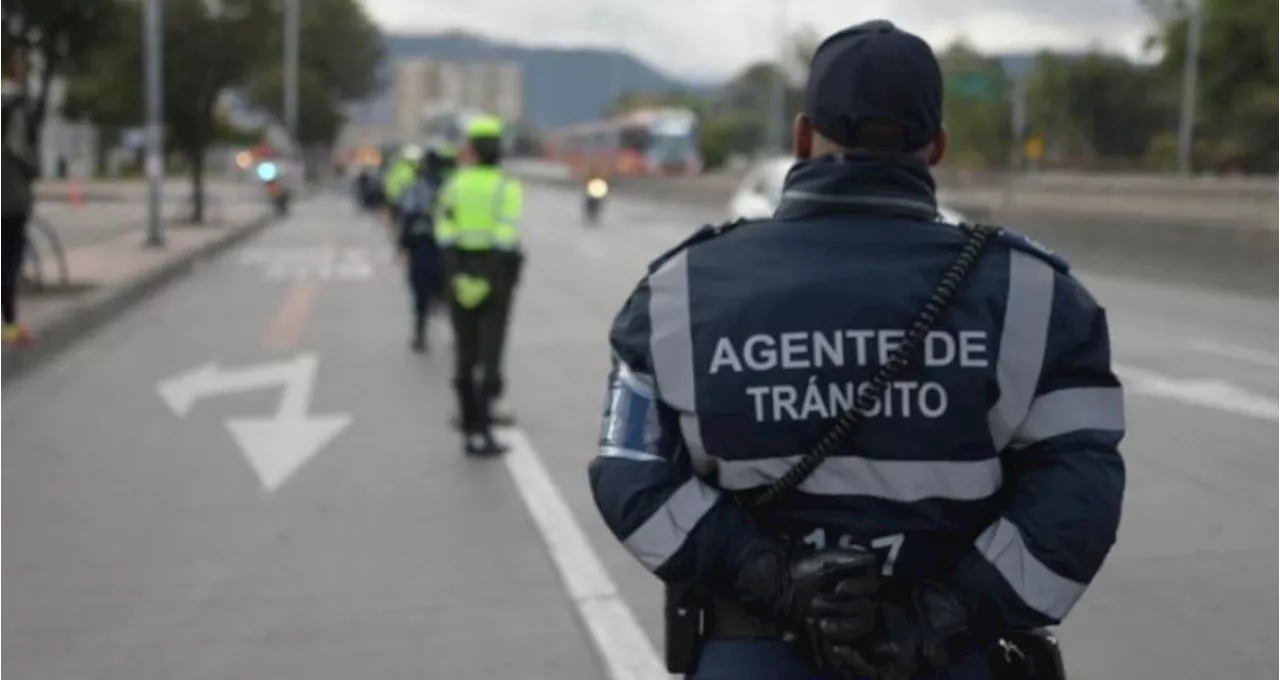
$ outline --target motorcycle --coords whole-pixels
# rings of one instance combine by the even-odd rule
[[[278,169],[274,163],[264,162],[259,165],[257,169],[258,177],[265,187],[268,198],[272,204],[277,216],[284,217],[288,215],[291,201],[291,191],[282,183]]]
[[[599,221],[599,216],[603,206],[603,202],[609,191],[609,185],[605,180],[598,178],[593,178],[585,185],[584,212],[584,222],[591,226],[597,225]]]

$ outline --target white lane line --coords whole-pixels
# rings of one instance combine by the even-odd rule
[[[1275,368],[1280,366],[1280,358],[1277,354],[1240,346],[1200,339],[1191,342],[1191,348],[1204,353]]]
[[[499,434],[510,447],[503,460],[557,568],[564,586],[587,629],[611,680],[666,680],[670,678],[650,641],[624,600],[548,473],[539,455],[523,432],[514,428],[505,428]]]
[[[1191,405],[1215,409],[1249,417],[1274,421],[1280,420],[1280,404],[1270,398],[1250,393],[1235,385],[1218,380],[1190,380],[1176,379],[1143,369],[1121,364],[1113,364],[1113,370],[1120,379],[1126,392],[1169,399]]]

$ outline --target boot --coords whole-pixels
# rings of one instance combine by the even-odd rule
[[[426,332],[426,315],[425,310],[415,310],[414,319],[414,331],[410,345],[411,350],[417,353],[424,353],[427,351]]]
[[[503,428],[513,426],[517,423],[514,414],[494,408],[505,392],[505,382],[501,375],[496,375],[486,380],[482,388],[489,405],[489,423]]]
[[[416,353],[424,353],[427,351],[427,347],[425,338],[425,334],[418,330],[413,336],[410,345],[411,350]]]
[[[481,394],[476,393],[476,429],[466,435],[467,451],[470,455],[498,455],[506,452],[509,447],[496,440],[493,435],[489,410],[489,400]]]

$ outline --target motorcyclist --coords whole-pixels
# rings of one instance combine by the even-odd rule
[[[587,223],[592,224],[598,220],[599,213],[603,206],[603,202],[610,189],[608,181],[599,174],[593,173],[584,185],[584,193],[583,202],[584,218]]]

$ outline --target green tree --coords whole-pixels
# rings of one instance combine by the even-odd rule
[[[335,101],[344,103],[363,99],[379,90],[378,70],[384,55],[384,45],[381,33],[357,0],[307,0],[301,3],[299,56],[300,70],[312,73]],[[257,65],[264,70],[270,70],[280,63],[284,45],[283,24],[285,0],[252,0],[254,4],[254,19],[259,25],[255,51]]]
[[[946,85],[944,96],[944,116],[949,138],[948,164],[963,167],[1000,167],[1006,165],[1010,154],[1011,126],[1011,111],[1008,99],[1009,83],[999,60],[982,55],[962,41],[956,41],[938,56]]]
[[[70,65],[66,72],[66,88],[64,93],[63,114],[70,119],[87,118],[100,127],[115,130],[135,126],[142,122],[144,93],[143,86],[143,47],[139,27],[143,21],[141,3],[121,3],[116,9],[111,21],[103,23],[97,42],[87,49],[82,58]],[[126,63],[131,64],[128,72],[118,70]]]
[[[37,147],[47,111],[51,84],[55,77],[80,62],[106,37],[113,33],[122,3],[111,0],[3,0],[2,11],[6,61],[20,60],[21,67],[16,68],[20,90],[26,110],[28,143],[33,149]],[[32,91],[32,76],[37,74],[37,87]]]
[[[346,121],[339,102],[318,73],[305,69],[299,74],[298,99],[297,142],[304,146],[333,144]],[[281,66],[260,68],[251,76],[247,90],[250,100],[256,105],[270,112],[278,118],[282,118],[283,100],[283,71]]]
[[[1142,165],[1157,136],[1171,124],[1171,93],[1167,77],[1148,66],[1135,64],[1124,58],[1093,51],[1079,58],[1069,59],[1045,53],[1040,55],[1028,79],[1028,115],[1032,130],[1043,137],[1050,157],[1094,167],[1130,168]]]
[[[1277,93],[1277,61],[1278,7],[1275,0],[1203,0],[1203,33],[1197,96],[1196,165],[1269,173],[1276,173],[1280,98]],[[1181,72],[1187,52],[1188,9],[1183,3],[1147,2],[1148,6],[1162,22],[1161,30],[1152,42],[1164,51],[1159,68],[1171,79]]]
[[[165,14],[164,113],[169,139],[189,164],[192,183],[193,222],[202,223],[204,211],[204,165],[206,151],[219,135],[217,103],[227,88],[244,80],[253,64],[252,49],[259,27],[254,21],[252,0],[224,0],[216,12],[206,0],[167,0]]]
[[[204,216],[204,165],[206,150],[221,132],[217,103],[228,86],[244,81],[253,65],[260,24],[256,23],[255,0],[223,0],[218,6],[203,0],[166,0],[164,19],[164,89],[163,108],[167,145],[180,154],[189,166],[192,183],[192,222],[201,223]],[[144,119],[141,77],[119,75],[139,73],[144,60],[141,9],[137,3],[129,3],[114,39],[95,50],[83,69],[74,73],[69,89],[70,110],[109,127],[123,127]]]
[[[1045,158],[1050,164],[1060,162],[1065,158],[1080,155],[1079,150],[1086,147],[1088,143],[1085,134],[1072,116],[1068,107],[1061,104],[1070,86],[1071,64],[1069,58],[1047,51],[1043,51],[1037,55],[1035,63],[1027,76],[1027,114],[1029,133],[1040,136],[1044,144]]]
[[[722,166],[732,154],[747,154],[760,147],[764,140],[766,126],[762,118],[749,112],[744,111],[715,116],[703,121],[700,130],[699,151],[707,170],[713,170]]]

